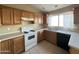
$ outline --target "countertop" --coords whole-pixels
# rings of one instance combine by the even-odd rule
[[[58,30],[52,30],[46,29],[49,31],[57,32],[61,33],[70,34],[71,36],[69,42],[68,46],[69,45],[71,47],[78,48],[79,50],[79,32],[75,31],[72,32],[72,31]]]
[[[14,38],[20,36],[25,35],[21,32],[17,32],[15,33],[10,33],[6,35],[5,33],[5,35],[1,35],[0,38],[0,42],[6,40]]]
[[[7,33],[0,35],[0,42],[6,40],[13,38],[24,35],[25,34],[19,31],[14,31],[16,32]],[[45,28],[38,28],[33,30],[37,31],[36,32],[43,30],[45,30]]]
[[[79,50],[79,32],[75,31],[77,32],[73,31],[75,32],[63,30],[54,30],[56,29],[52,30],[54,29],[50,30],[49,28],[38,28],[34,30],[37,31],[46,30],[50,31],[63,33],[70,34],[71,35],[70,40],[68,45],[72,47],[78,48]],[[5,35],[0,36],[0,41],[2,41],[13,38],[24,35],[22,32],[14,32],[16,33],[12,33]]]

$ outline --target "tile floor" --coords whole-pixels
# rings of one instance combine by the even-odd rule
[[[45,41],[41,41],[40,43],[37,43],[39,44],[29,50],[24,52],[23,54],[68,54],[68,52],[64,50],[59,47],[55,46],[47,41],[43,40]]]

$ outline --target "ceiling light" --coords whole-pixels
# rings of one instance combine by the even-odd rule
[[[45,9],[43,6],[42,9]]]
[[[54,5],[55,8],[59,6],[58,5]]]

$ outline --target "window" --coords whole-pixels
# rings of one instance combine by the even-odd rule
[[[64,23],[63,20],[64,22],[63,18],[64,20],[63,14],[60,14],[59,17],[59,26],[62,26],[60,27],[64,26]]]
[[[48,16],[48,26],[54,26],[67,27],[72,27],[73,25],[73,12],[72,11],[68,11],[70,12],[66,12],[61,14],[56,15],[52,15]]]
[[[64,24],[64,27],[73,27],[74,23],[73,16],[73,12],[68,12],[63,14],[64,16],[64,20],[63,18],[64,22],[63,20]]]
[[[54,15],[56,16],[49,16],[48,22],[48,26],[58,26],[58,15]]]

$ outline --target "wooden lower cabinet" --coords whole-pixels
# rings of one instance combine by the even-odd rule
[[[12,48],[11,43],[12,45],[12,41],[10,40],[6,40],[1,42],[0,43],[0,53],[3,54],[8,54],[12,53],[12,49],[10,48]]]
[[[13,39],[13,43],[14,41],[13,46],[13,50],[12,50],[14,54],[20,53],[24,51],[25,51],[24,41],[24,37],[22,36],[14,38]]]
[[[0,54],[17,54],[22,52],[25,51],[24,40],[23,36],[19,36],[19,37],[14,38],[2,41],[1,43],[0,41]]]
[[[37,41],[39,42],[43,40],[44,38],[44,32],[45,31],[41,30],[37,32]]]
[[[57,45],[57,37],[55,36],[57,36],[56,32],[55,32],[44,30],[44,36],[45,40],[46,40],[55,45]]]
[[[1,41],[0,43],[0,55],[1,53]]]
[[[70,47],[69,51],[71,55],[72,54],[79,54],[79,49],[78,48]]]

